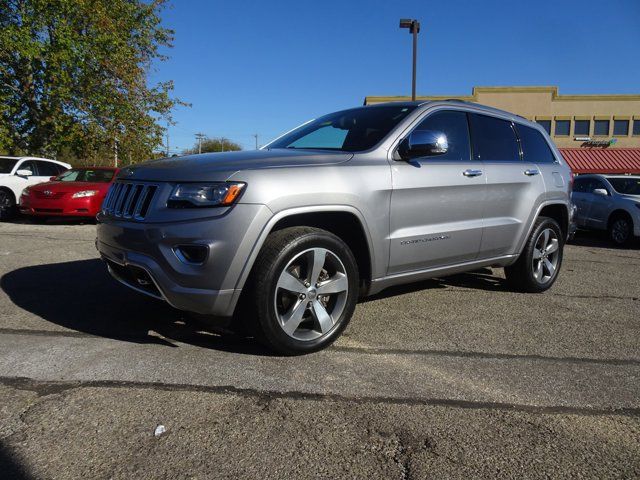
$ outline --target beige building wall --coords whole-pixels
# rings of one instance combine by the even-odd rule
[[[559,147],[589,147],[612,148],[631,147],[640,148],[640,95],[559,95],[557,87],[550,86],[532,87],[473,87],[472,95],[460,96],[427,96],[417,97],[417,100],[432,100],[455,99],[478,103],[509,111],[535,121],[551,121],[551,136]],[[591,142],[586,142],[582,139],[576,140],[574,129],[576,120],[589,120],[589,134],[578,137],[590,136]],[[411,97],[397,97],[367,96],[364,104],[371,104],[392,101],[408,101]],[[605,135],[595,135],[594,128],[595,120],[609,120],[609,132]],[[570,135],[556,135],[556,121],[570,121]],[[614,120],[619,120],[622,126],[626,120],[628,127],[627,135],[614,135]]]

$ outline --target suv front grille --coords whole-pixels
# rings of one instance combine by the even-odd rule
[[[159,186],[144,183],[128,182],[116,182],[111,187],[102,205],[102,213],[105,215],[120,218],[142,220],[145,218],[152,200]]]

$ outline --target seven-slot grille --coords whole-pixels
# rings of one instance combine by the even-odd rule
[[[102,205],[102,213],[110,216],[123,218],[140,220],[144,219],[146,215],[154,195],[158,188],[157,185],[131,182],[116,182],[111,187]]]

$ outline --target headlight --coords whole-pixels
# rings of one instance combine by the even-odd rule
[[[171,194],[167,203],[167,207],[174,208],[206,207],[217,206],[227,206],[233,204],[239,197],[245,186],[245,183],[224,182],[226,183],[184,184],[179,184],[175,186]]]
[[[99,192],[96,190],[84,190],[86,191],[81,191],[77,192],[72,195],[72,198],[80,198],[93,196],[97,194]]]
[[[30,195],[30,187],[25,188],[22,192],[21,195],[21,196],[25,196],[25,197]]]

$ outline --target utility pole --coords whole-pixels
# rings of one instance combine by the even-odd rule
[[[118,166],[118,142],[117,133],[114,138],[114,165],[116,169]]]
[[[412,101],[416,101],[416,81],[417,59],[417,36],[420,31],[420,22],[415,19],[400,19],[400,28],[408,28],[413,37],[413,45],[412,78]]]
[[[169,157],[170,146],[169,143],[169,131],[167,127],[166,140],[166,157]]]
[[[254,135],[253,133],[253,137],[255,138],[255,149],[258,150],[258,134],[256,133]]]
[[[203,133],[196,133],[195,136],[198,142],[198,152],[199,154],[202,153],[201,150],[202,146],[202,142],[206,137],[207,136]]]
[[[221,140],[221,152],[224,152],[224,139],[225,141],[224,137],[221,137],[220,142]]]

